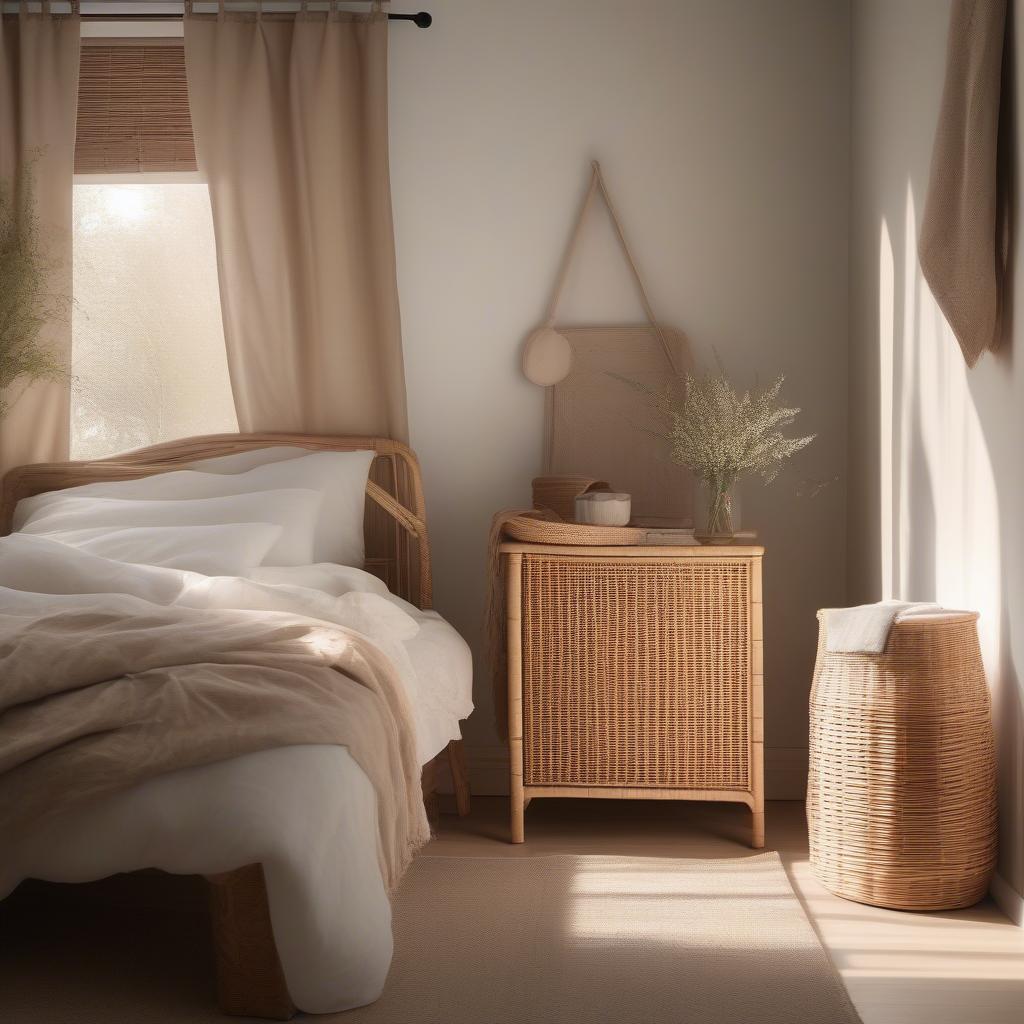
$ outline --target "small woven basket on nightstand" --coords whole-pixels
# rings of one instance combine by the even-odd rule
[[[536,478],[532,482],[533,508],[537,510],[550,510],[566,523],[575,522],[575,500],[577,496],[594,491],[612,491],[609,483],[597,479],[573,476],[545,476]]]
[[[894,622],[882,654],[837,653],[826,650],[826,616],[819,612],[819,647],[810,704],[810,768],[807,803],[811,862],[818,879],[832,892],[855,901],[896,909],[935,910],[971,906],[986,894],[994,868],[996,849],[996,804],[994,750],[990,704],[973,613],[949,613]]]

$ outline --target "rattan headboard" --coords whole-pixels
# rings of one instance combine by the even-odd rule
[[[181,439],[93,461],[25,465],[9,471],[4,477],[0,513],[0,530],[4,535],[10,532],[15,506],[20,499],[37,494],[95,482],[130,479],[171,471],[198,460],[259,448],[280,445],[335,451],[371,450],[375,452],[368,485],[365,522],[366,568],[386,582],[391,591],[421,608],[431,607],[432,593],[429,549],[421,475],[417,459],[409,447],[389,439],[365,437],[341,437],[276,433],[211,435]]]

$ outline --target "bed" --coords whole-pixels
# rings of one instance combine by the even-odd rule
[[[380,993],[391,957],[390,906],[379,866],[379,839],[373,838],[380,798],[345,746],[306,742],[261,749],[164,773],[52,816],[21,839],[6,880],[0,872],[0,897],[24,876],[56,881],[83,881],[149,866],[209,879],[220,1001],[226,1013],[286,1019],[296,1011],[329,1012],[369,1003]],[[406,446],[386,439],[274,434],[193,437],[97,461],[24,466],[4,477],[0,527],[8,535],[18,511],[40,496],[103,482],[141,480],[199,465],[273,451],[370,452],[363,521],[363,573],[329,565],[267,570],[239,582],[213,580],[213,585],[273,592],[275,602],[302,593],[307,617],[333,601],[374,592],[370,576],[386,584],[388,598],[416,623],[402,647],[416,679],[411,705],[424,803],[436,812],[434,782],[438,758],[448,760],[460,815],[468,812],[469,795],[458,722],[471,711],[471,662],[464,641],[431,611],[430,555],[421,478],[416,458]],[[6,563],[15,579],[26,549],[29,575],[59,556],[45,547],[50,541],[20,534],[10,538]],[[109,554],[76,552],[67,559],[93,567]],[[330,588],[338,578],[345,582],[319,602],[317,586]],[[180,576],[195,590],[195,571]]]

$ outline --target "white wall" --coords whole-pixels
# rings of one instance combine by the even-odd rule
[[[927,186],[931,147],[942,86],[950,0],[856,0],[853,9],[852,109],[853,179],[851,266],[849,557],[851,603],[889,596],[936,601],[981,611],[980,634],[993,696],[998,737],[1001,834],[999,874],[1018,893],[1024,893],[1024,743],[1020,665],[1024,654],[1024,556],[1020,524],[1024,515],[1024,479],[1021,446],[1024,424],[1024,368],[1015,347],[1024,337],[1018,326],[997,355],[987,354],[970,372],[919,271],[915,244]],[[1024,276],[1016,271],[1011,289],[1020,310]],[[1017,23],[1018,49],[1024,28]]]
[[[813,663],[817,607],[843,603],[846,428],[848,121],[848,5],[841,0],[431,0],[434,26],[426,31],[393,25],[391,37],[391,156],[401,301],[413,439],[424,465],[437,585],[436,604],[470,639],[479,655],[489,517],[498,509],[529,504],[530,479],[540,471],[542,393],[520,376],[520,341],[541,317],[593,157],[600,158],[654,303],[664,321],[686,330],[703,355],[714,345],[742,384],[787,373],[787,397],[804,408],[802,426],[820,437],[770,489],[751,484],[743,495],[745,525],[759,527],[766,547],[766,699],[769,794],[801,795],[806,754],[806,703]],[[600,222],[565,299],[566,321],[637,321],[641,310],[605,224]],[[484,659],[478,656],[477,711],[467,731],[479,786],[500,784],[501,772]],[[801,481],[838,479],[812,499]]]

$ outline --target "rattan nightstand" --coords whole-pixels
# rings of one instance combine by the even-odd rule
[[[744,803],[752,810],[752,847],[764,846],[762,548],[745,546],[633,547],[576,547],[505,542],[499,550],[506,562],[511,821],[512,842],[524,841],[524,810],[533,798],[550,797],[731,801]]]

